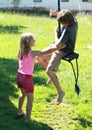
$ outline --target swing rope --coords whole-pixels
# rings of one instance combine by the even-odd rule
[[[71,64],[74,76],[75,80],[75,91],[77,94],[78,96],[80,92],[80,89],[78,85],[77,85],[79,74],[78,65],[78,61],[77,60],[79,56],[79,54],[73,52],[73,53],[74,54],[70,55],[70,59],[71,57],[72,56],[72,59],[69,60],[69,59],[67,60],[67,56],[66,56],[62,59],[67,61]],[[61,34],[61,30],[60,23],[58,23],[58,38],[60,38]],[[75,74],[75,70],[72,62],[70,61],[74,59],[75,59],[76,59],[76,67],[77,71],[76,69],[77,72]],[[58,0],[58,13],[60,10],[60,0]],[[77,58],[75,54],[77,54],[78,57]],[[69,58],[69,54],[68,57]]]
[[[61,35],[61,27],[59,22],[58,25],[58,39]],[[58,0],[58,13],[60,10],[60,0]]]

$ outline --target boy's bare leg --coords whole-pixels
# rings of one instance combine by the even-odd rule
[[[46,69],[48,65],[48,61],[49,61],[52,54],[53,53],[51,53],[41,56],[39,56],[36,58],[41,65]]]
[[[47,54],[42,56],[39,56],[36,58],[38,62],[42,65],[44,69],[46,69],[48,65],[48,61],[50,60],[52,53]],[[51,79],[49,78],[46,83],[47,84],[49,84],[51,81]]]
[[[48,62],[44,59],[40,57],[37,58],[37,59],[39,62],[43,67],[43,68],[47,69],[46,68],[48,64]]]
[[[27,96],[27,100],[26,113],[26,118],[25,122],[27,122],[31,120],[31,115],[33,103],[33,93],[28,93]]]
[[[48,71],[47,69],[47,73],[51,79],[57,90],[58,94],[57,100],[56,104],[59,105],[62,101],[65,94],[64,91],[61,90],[59,82],[57,77],[54,71],[53,71],[49,69]]]
[[[25,98],[26,94],[23,89],[20,89],[22,94],[19,98],[18,107],[18,114],[19,116],[25,113],[23,111],[22,109]]]

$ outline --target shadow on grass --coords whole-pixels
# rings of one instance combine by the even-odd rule
[[[79,121],[81,125],[85,128],[89,126],[90,127],[92,127],[92,118],[90,118],[91,121],[84,119],[86,118],[80,117],[79,116]]]
[[[20,29],[25,28],[24,26],[14,25],[7,26],[9,25],[4,26],[0,25],[0,33],[12,33],[16,34],[20,33],[18,34],[22,33],[20,31]]]
[[[17,130],[15,129],[20,130],[55,130],[46,124],[40,122],[34,121],[27,123],[25,123],[23,118],[21,119],[20,119],[15,122],[12,122],[15,124],[11,127],[12,129],[13,130]]]
[[[47,125],[46,124],[34,121],[33,123],[29,124],[24,124],[24,119],[20,120],[16,120],[15,118],[16,116],[17,110],[16,106],[11,102],[16,99],[17,100],[18,100],[18,96],[17,92],[18,90],[15,86],[14,84],[16,83],[16,76],[18,65],[17,60],[12,59],[8,59],[0,58],[0,130],[7,130],[5,129],[12,130],[52,130],[52,128]]]
[[[39,71],[45,71],[45,70],[42,65],[38,62],[35,63],[34,71],[35,69],[34,73],[38,72]]]
[[[84,118],[80,116],[77,118],[73,120],[75,120],[79,121],[80,124],[83,128],[92,127],[92,117],[87,117],[87,119]]]
[[[18,98],[18,95],[16,94],[17,90],[14,86],[13,83],[15,83],[15,77],[17,66],[17,62],[14,60],[10,59],[6,59],[2,58],[1,60],[0,58],[0,129],[4,130],[8,128],[6,127],[9,127],[9,121],[11,122],[10,124],[12,125],[12,119],[13,119],[16,112],[17,112],[17,108],[14,105],[9,98],[11,97],[14,98]]]
[[[44,69],[40,63],[36,62],[35,64],[34,71],[34,77],[33,76],[34,84],[42,85],[43,84],[47,85],[46,84],[46,78],[43,77],[37,72],[41,72],[39,71],[43,72],[42,71],[45,72],[46,75],[45,69]],[[36,77],[35,74],[36,74],[38,73],[40,75],[36,75]]]

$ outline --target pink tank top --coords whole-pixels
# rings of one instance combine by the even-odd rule
[[[18,72],[22,74],[31,75],[32,75],[34,68],[35,58],[32,58],[31,55],[31,51],[20,60],[19,61],[19,65]]]

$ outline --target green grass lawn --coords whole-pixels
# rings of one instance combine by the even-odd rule
[[[92,79],[92,49],[88,48],[88,45],[92,45],[92,17],[88,16],[78,15],[77,17],[79,25],[78,36],[77,38],[75,51],[79,53],[80,55],[78,62],[79,64],[79,79],[78,84],[82,90],[78,98],[74,90],[74,78],[73,74],[72,69],[69,63],[62,61],[62,62],[57,73],[57,75],[61,84],[62,88],[65,92],[65,97],[62,104],[58,106],[55,105],[57,93],[53,84],[46,86],[46,82],[48,77],[45,71],[41,65],[36,61],[33,77],[34,82],[35,86],[34,101],[32,116],[33,122],[29,124],[24,124],[24,118],[15,121],[15,117],[17,112],[17,108],[18,98],[21,92],[17,89],[16,82],[16,77],[18,65],[17,54],[19,47],[19,43],[20,35],[25,32],[31,32],[34,34],[36,41],[36,45],[34,49],[42,49],[54,41],[54,29],[57,24],[56,20],[45,16],[39,16],[22,14],[10,13],[4,13],[0,12],[0,130],[92,130],[92,83],[91,85]],[[25,112],[26,101],[23,108]]]

